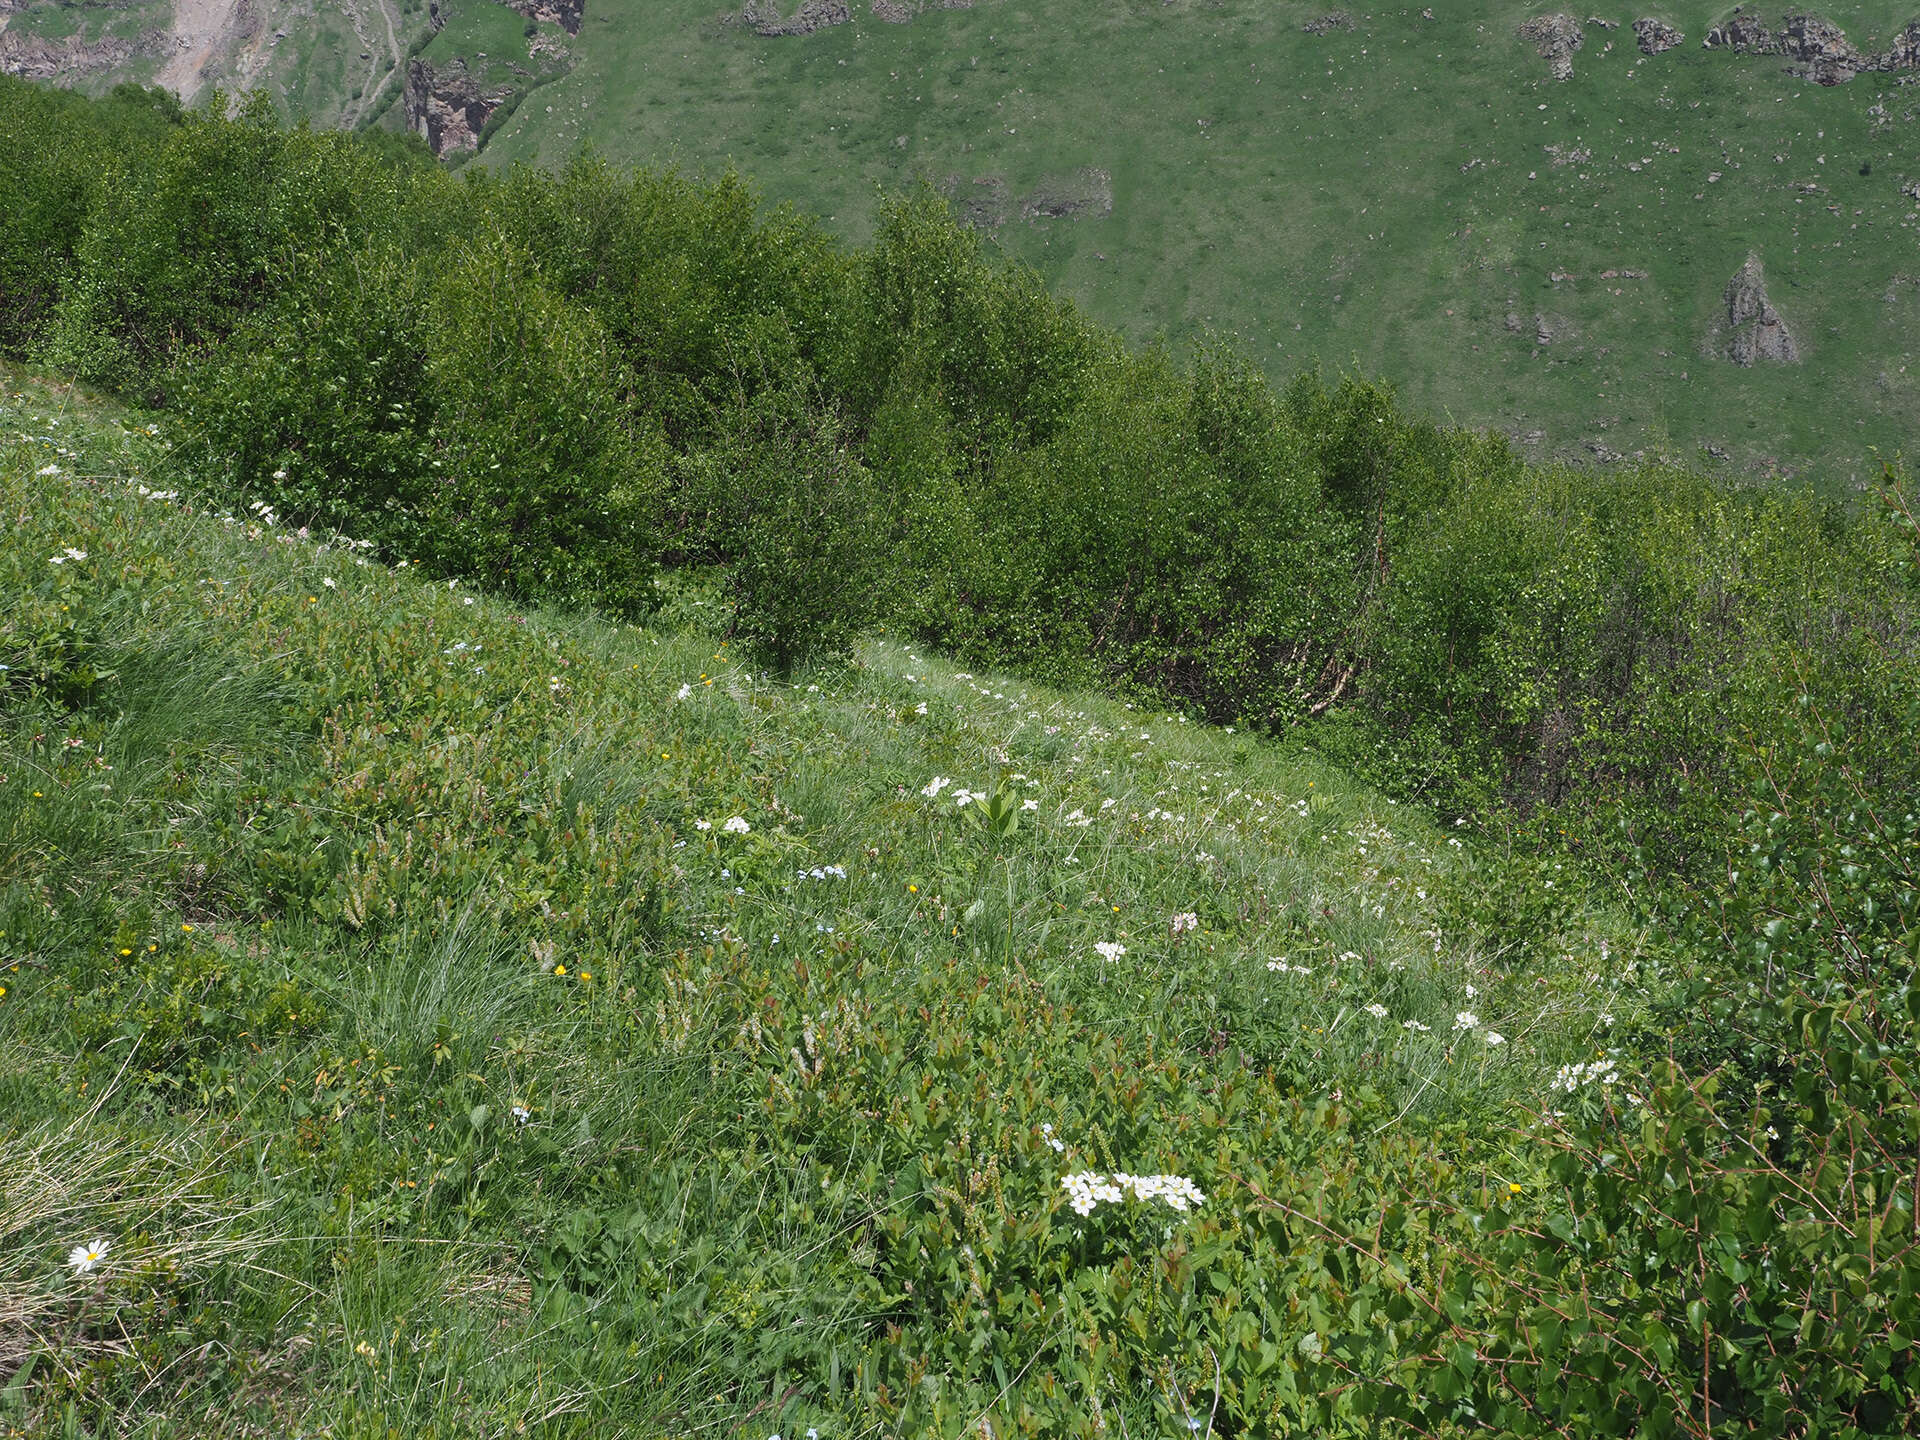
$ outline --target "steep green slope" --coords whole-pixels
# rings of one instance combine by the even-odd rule
[[[1916,226],[1915,96],[1904,75],[1865,74],[1831,89],[1784,74],[1782,59],[1702,50],[1699,40],[1722,7],[1669,7],[1687,42],[1656,56],[1642,56],[1621,11],[1612,30],[1589,24],[1564,84],[1516,29],[1537,6],[1354,11],[1352,30],[1303,31],[1325,7],[1294,3],[931,6],[898,25],[856,7],[849,24],[773,38],[693,0],[598,0],[588,6],[573,73],[518,111],[485,152],[497,163],[558,161],[589,142],[619,161],[677,161],[703,173],[736,163],[768,193],[865,235],[880,191],[925,180],[952,188],[963,210],[1000,215],[999,244],[1133,337],[1224,331],[1281,376],[1313,361],[1389,377],[1417,410],[1532,437],[1536,453],[1607,454],[1713,446],[1747,469],[1805,472],[1838,489],[1877,473],[1867,451],[1900,449],[1920,416]],[[1739,367],[1727,359],[1727,285],[1751,252],[1763,260],[1771,297],[1802,346],[1803,364]],[[1883,48],[1909,13],[1884,3],[1829,9],[1862,51]]]
[[[1524,1122],[1563,1061],[1588,1061],[1641,1007],[1654,973],[1597,910],[1565,907],[1522,948],[1494,950],[1458,915],[1485,878],[1454,835],[1261,741],[973,674],[883,641],[854,668],[770,684],[715,645],[695,586],[650,630],[507,606],[364,561],[349,542],[289,531],[268,511],[223,517],[142,482],[158,427],[8,385],[0,408],[0,599],[0,1378],[0,1423],[40,1434],[66,1412],[91,1433],[497,1433],[503,1415],[542,1435],[739,1423],[836,1434],[882,1419],[907,1434],[954,1430],[970,1415],[1083,1428],[1106,1408],[1161,1427],[1221,1402],[1217,1378],[1167,1314],[1288,1356],[1368,1288],[1297,1302],[1331,1275],[1266,1232],[1266,1196],[1320,1193],[1325,1216],[1375,1215],[1375,1195],[1426,1183],[1446,1208],[1535,1186]],[[1076,1218],[1061,1178],[1085,1170],[1179,1171],[1208,1193],[1196,1211]],[[1228,1408],[1282,1404],[1236,1352]],[[1193,1286],[1246,1268],[1228,1310],[1204,1308]],[[98,1269],[61,1261],[96,1238],[108,1243]],[[1149,1284],[1129,1256],[1153,1252],[1171,1268]]]

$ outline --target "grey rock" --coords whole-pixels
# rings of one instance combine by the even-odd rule
[[[1729,360],[1748,368],[1759,362],[1798,364],[1801,358],[1798,342],[1767,294],[1763,266],[1757,254],[1751,254],[1729,282],[1724,295],[1732,334],[1727,350]]]
[[[1651,56],[1660,54],[1683,43],[1685,38],[1684,34],[1674,27],[1656,18],[1638,18],[1631,23],[1638,47],[1642,53]]]
[[[1571,57],[1584,44],[1584,31],[1579,21],[1569,14],[1560,12],[1532,17],[1519,27],[1520,36],[1534,45],[1538,54],[1548,61],[1552,78],[1562,81],[1570,79],[1573,73]]]

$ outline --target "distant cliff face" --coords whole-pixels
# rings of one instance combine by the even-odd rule
[[[103,75],[140,59],[171,56],[178,47],[173,36],[163,29],[149,28],[134,39],[110,35],[89,43],[79,31],[60,40],[12,30],[0,31],[0,73],[34,80],[67,83],[86,77]]]
[[[470,71],[466,61],[460,57],[439,68],[417,58],[409,62],[403,101],[408,128],[421,136],[436,154],[475,150],[488,119],[512,93],[512,85],[481,83]]]
[[[565,39],[580,34],[586,0],[493,0],[539,25],[524,56],[465,54],[441,41],[422,59],[409,54],[419,49],[419,14],[409,17],[400,0],[261,0],[0,0],[0,73],[99,92],[125,79],[157,84],[190,101],[216,86],[233,96],[259,89],[297,98],[300,115],[318,125],[353,127],[392,107],[440,154],[474,149],[488,118],[508,99],[564,72],[572,62]],[[429,0],[426,22],[436,34],[458,17]],[[338,68],[311,63],[324,50],[341,60]]]

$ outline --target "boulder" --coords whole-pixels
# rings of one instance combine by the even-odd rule
[[[1638,46],[1642,53],[1651,56],[1660,54],[1683,43],[1685,38],[1682,32],[1661,20],[1654,18],[1639,18],[1631,22]]]

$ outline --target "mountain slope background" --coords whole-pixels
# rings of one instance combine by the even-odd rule
[[[1604,460],[1652,450],[1844,490],[1873,480],[1920,416],[1914,335],[1920,318],[1920,167],[1909,9],[1838,5],[1821,13],[1846,39],[1780,14],[1681,4],[1649,16],[1606,10],[1578,22],[1524,4],[1330,11],[1321,4],[1188,3],[906,5],[716,8],[705,0],[524,0],[316,7],[252,0],[229,11],[229,45],[189,75],[157,39],[145,57],[65,77],[98,87],[118,77],[262,88],[315,123],[414,128],[454,160],[554,164],[592,144],[617,162],[746,172],[769,199],[817,213],[854,240],[868,236],[884,193],[927,182],[1059,291],[1135,339],[1223,334],[1278,377],[1314,364],[1382,375],[1427,414],[1514,434],[1532,454]],[[0,46],[64,26],[91,45],[161,27],[174,6],[87,8],[16,1]],[[1792,338],[1788,348],[1736,345],[1735,314],[1767,311]],[[1763,28],[1759,54],[1751,43],[1703,46],[1713,26],[1737,41],[1736,19]],[[1881,72],[1831,64],[1831,53],[1885,61]]]

